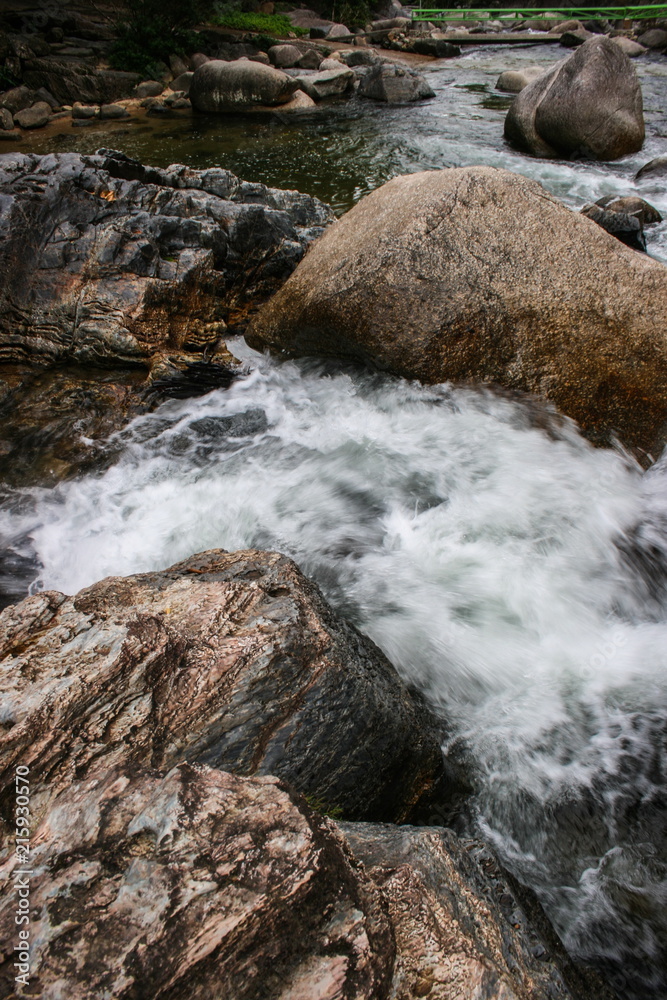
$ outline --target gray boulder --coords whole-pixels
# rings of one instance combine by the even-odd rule
[[[383,63],[371,69],[360,82],[359,91],[360,96],[379,101],[395,104],[407,103],[435,96],[434,92],[423,76],[413,70],[390,63]]]
[[[14,116],[14,122],[24,129],[31,129],[41,127],[48,123],[51,113],[51,109],[46,102],[38,102],[30,107],[20,111]]]
[[[11,113],[8,109],[4,108],[0,108],[0,130],[11,130],[14,128],[13,117]]]
[[[309,48],[301,54],[295,64],[296,67],[303,69],[318,69],[322,61],[322,57],[316,48]]]
[[[216,112],[260,105],[265,106],[281,105],[288,102],[300,84],[275,68],[244,58],[231,62],[212,60],[199,67],[194,73],[191,83],[189,96],[195,109],[205,112]]]
[[[19,86],[6,92],[0,96],[0,107],[6,108],[13,115],[32,106],[35,102],[35,94],[29,87],[23,86]]]
[[[268,56],[272,64],[278,69],[287,68],[291,68],[297,65],[302,56],[300,49],[293,45],[287,44],[279,44],[271,47],[268,51]]]
[[[179,92],[188,97],[194,73],[191,71],[187,71],[174,80],[171,85],[171,89],[175,92]]]
[[[667,48],[667,31],[659,28],[653,28],[639,36],[638,43],[646,48],[661,50]]]
[[[635,196],[620,196],[608,195],[597,200],[596,204],[608,211],[624,213],[638,218],[643,226],[649,226],[661,222],[663,218],[660,212],[653,206],[642,198]]]
[[[334,217],[328,208],[311,197],[243,182],[224,169],[200,171],[177,164],[165,170],[148,167],[108,149],[94,155],[54,154],[42,157],[15,153],[0,157],[0,361],[47,364],[68,359],[74,363],[147,366],[157,350],[190,351],[193,362],[217,341],[232,309],[239,332],[251,306],[273,294],[294,268],[310,243]]]
[[[136,88],[135,93],[137,98],[142,99],[149,97],[156,97],[163,93],[165,87],[163,83],[152,80],[141,82]]]
[[[533,154],[547,157],[584,156],[601,160],[613,160],[641,149],[644,139],[644,125],[641,89],[634,68],[625,54],[609,39],[603,36],[594,36],[577,49],[570,57],[558,63],[523,89],[512,104],[505,121],[505,137],[520,149]]]
[[[301,75],[295,78],[298,87],[314,100],[318,101],[340,95],[351,89],[354,83],[355,75],[353,70],[342,65],[338,68],[319,72],[308,75]]]
[[[627,443],[659,454],[667,431],[667,341],[663,332],[667,305],[667,269],[662,263],[628,249],[589,220],[565,207],[535,182],[511,172],[484,167],[424,172],[395,178],[360,201],[316,242],[289,280],[253,320],[245,336],[251,346],[295,354],[316,354],[351,358],[426,384],[453,381],[492,382],[545,397],[580,424],[595,440],[604,441],[614,431]]]
[[[560,43],[563,47],[573,48],[577,48],[590,38],[594,37],[592,32],[587,31],[583,26],[575,31],[568,31],[561,34]]]
[[[581,209],[581,213],[593,221],[610,234],[629,247],[642,252],[646,252],[646,241],[643,230],[643,225],[639,218],[626,212],[615,210],[608,210],[596,203],[592,205],[586,205]]]
[[[343,24],[337,23],[333,23],[328,29],[325,36],[327,38],[344,38],[351,37],[353,34],[350,29]]]
[[[128,118],[130,117],[129,113],[124,106],[117,104],[109,104],[100,106],[99,119],[114,120]]]
[[[356,49],[340,52],[341,61],[348,67],[371,66],[378,64],[382,61],[382,57],[376,52],[371,49],[365,48],[356,48]]]
[[[462,53],[459,46],[443,39],[431,38],[416,38],[409,48],[417,54],[428,55],[438,58],[449,58],[458,56]]]
[[[519,93],[527,86],[542,75],[545,71],[544,67],[534,66],[518,70],[508,70],[503,72],[499,77],[496,83],[496,89],[510,93]]]

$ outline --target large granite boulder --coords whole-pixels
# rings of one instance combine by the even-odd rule
[[[375,100],[395,104],[407,103],[435,96],[434,91],[422,75],[411,69],[388,63],[382,63],[372,68],[361,80],[359,87],[359,95]]]
[[[333,217],[329,209],[311,197],[243,182],[227,171],[215,168],[199,171],[177,164],[164,170],[150,168],[113,151],[101,150],[97,154],[5,155],[0,166],[0,360],[46,363],[64,360],[87,363],[146,364],[157,350],[189,351],[198,356],[213,350],[227,324],[243,324],[247,311],[274,292],[295,267],[307,245]]]
[[[609,1000],[609,994],[594,976],[574,968],[539,910],[479,842],[461,841],[447,830],[334,823],[313,813],[303,800],[274,778],[241,778],[211,768],[183,763],[168,771],[101,767],[65,788],[33,834],[29,877],[14,874],[21,863],[6,847],[0,869],[6,886],[30,890],[29,956],[16,922],[17,891],[6,891],[0,900],[0,933],[7,946],[0,958],[0,993],[15,997],[16,976],[26,964],[30,995],[50,1000],[108,997],[118,1000],[336,1000],[388,1000],[402,998],[513,1000]],[[18,787],[29,789],[36,772],[30,771]]]
[[[244,58],[229,62],[218,60],[211,60],[199,67],[194,73],[190,86],[189,96],[194,108],[203,112],[218,112],[255,106],[272,106],[281,105],[289,101],[298,86],[295,80],[273,67]]]
[[[596,36],[583,43],[570,57],[554,66],[521,90],[508,112],[505,122],[505,137],[523,151],[545,157],[586,157],[602,160],[613,160],[641,149],[645,134],[640,84],[630,60],[611,40],[603,36]]]
[[[667,341],[664,320],[667,310],[667,267],[625,247],[589,220],[565,207],[534,181],[500,169],[477,167],[417,173],[396,178],[366,197],[317,241],[288,281],[251,323],[246,335],[250,345],[295,355],[314,354],[353,358],[403,376],[430,383],[448,381],[492,382],[545,397],[581,424],[593,439],[604,442],[615,431],[626,444],[660,451],[667,417]]]
[[[440,725],[420,700],[408,692],[391,665],[373,643],[337,617],[288,557],[273,553],[212,551],[192,558],[163,572],[106,579],[72,597],[47,591],[6,609],[0,616],[3,727],[0,737],[0,791],[13,781],[14,767],[20,763],[35,771],[31,809],[36,818],[74,775],[83,778],[93,766],[170,768],[184,759],[239,773],[278,775],[323,806],[350,818],[403,820],[426,795],[445,793]]]

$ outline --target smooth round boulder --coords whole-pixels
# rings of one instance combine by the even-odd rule
[[[534,180],[487,166],[425,172],[398,177],[365,197],[315,242],[284,286],[256,315],[245,336],[252,347],[293,355],[319,355],[355,359],[390,372],[427,383],[453,381],[493,383],[546,398],[579,423],[593,439],[604,443],[615,431],[626,444],[647,450],[658,449],[664,440],[667,417],[667,267],[655,260],[630,250],[587,219],[558,202]]]
[[[515,146],[534,155],[549,157],[583,157],[601,160],[614,160],[641,149],[645,137],[641,87],[629,58],[606,36],[595,36],[583,44],[568,58],[558,63],[522,90],[509,109],[505,122],[505,137]]]
[[[661,50],[667,48],[667,31],[660,28],[653,28],[639,36],[638,41],[645,48]]]
[[[156,97],[162,94],[165,88],[164,84],[160,82],[152,80],[141,82],[135,89],[135,94],[138,99],[143,99],[149,97]]]
[[[298,88],[298,82],[275,68],[244,58],[230,62],[212,60],[203,64],[194,72],[190,87],[189,97],[194,108],[203,112],[217,112],[242,108],[255,105],[274,106],[286,103]]]
[[[294,45],[286,44],[280,44],[269,47],[268,51],[268,56],[272,65],[280,69],[285,68],[291,68],[297,65],[302,55],[301,50]]]
[[[633,40],[624,36],[616,36],[610,40],[618,47],[630,58],[636,58],[646,52],[646,48]]]
[[[519,93],[530,83],[545,73],[544,67],[537,66],[533,66],[518,70],[508,70],[503,72],[499,77],[496,84],[496,89],[509,93]]]

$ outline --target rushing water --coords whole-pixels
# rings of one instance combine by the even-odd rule
[[[406,679],[423,689],[451,726],[446,752],[468,769],[476,789],[460,824],[488,839],[519,877],[535,887],[571,952],[601,966],[625,998],[667,997],[667,464],[658,463],[645,475],[623,451],[594,450],[572,426],[532,403],[471,389],[421,386],[347,367],[308,362],[279,364],[235,344],[254,370],[230,388],[195,400],[173,401],[130,425],[113,442],[121,457],[105,472],[58,486],[12,494],[0,522],[3,536],[35,554],[41,566],[37,585],[71,592],[108,574],[124,574],[165,566],[204,548],[272,547],[292,555],[338,608],[382,647]],[[666,64],[657,57],[640,60],[649,135],[643,153],[612,165],[539,161],[512,152],[501,141],[505,100],[492,92],[500,69],[561,58],[557,47],[485,50],[427,68],[437,99],[419,106],[391,109],[357,100],[299,118],[191,120],[88,130],[47,142],[51,149],[113,145],[150,162],[225,166],[250,179],[311,191],[343,210],[368,190],[401,171],[480,163],[504,166],[538,179],[575,208],[606,193],[641,193],[667,214],[667,194],[662,183],[634,184],[636,167],[667,149]],[[667,260],[667,223],[650,230],[650,252]]]
[[[656,465],[648,477],[621,452],[595,450],[569,425],[530,405],[481,391],[433,387],[313,362],[279,364],[236,345],[257,367],[246,379],[201,398],[164,404],[156,413],[139,418],[118,436],[124,450],[115,465],[102,474],[32,493],[32,508],[5,518],[5,529],[15,537],[28,534],[43,566],[38,585],[72,592],[104,576],[162,567],[204,549],[258,547],[288,552],[323,588],[332,603],[378,643],[407,679],[423,689],[451,724],[450,752],[470,769],[477,789],[464,824],[488,838],[521,877],[537,888],[572,952],[600,962],[643,997],[649,984],[657,997],[665,944],[667,888],[665,721],[667,717],[667,631],[662,573],[667,565],[667,471]]]

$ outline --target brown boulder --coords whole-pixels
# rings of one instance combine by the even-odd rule
[[[48,122],[51,114],[51,107],[45,102],[38,102],[30,107],[18,112],[14,116],[14,122],[24,129],[30,129],[42,127]]]
[[[32,815],[42,815],[48,803],[74,776],[84,778],[93,766],[170,768],[184,759],[243,774],[273,774],[291,782],[298,790],[349,818],[401,819],[443,779],[440,726],[421,701],[409,694],[391,665],[373,643],[337,617],[288,557],[273,553],[212,551],[192,558],[163,572],[103,580],[72,598],[46,591],[2,612],[0,616],[3,722],[0,740],[0,788],[7,789],[19,762],[35,770]]]
[[[628,58],[613,41],[603,36],[595,36],[584,43],[567,59],[557,64],[521,91],[509,110],[505,122],[505,137],[516,146],[535,155],[550,157],[567,156],[585,156],[600,160],[613,160],[641,149],[644,139],[644,126],[641,89],[634,69]]]
[[[565,207],[535,182],[505,170],[478,167],[427,172],[398,177],[366,197],[316,241],[293,275],[251,323],[246,337],[251,345],[296,355],[315,354],[354,358],[405,377],[432,383],[451,380],[495,383],[548,398],[600,442],[616,430],[626,444],[659,449],[667,416],[667,341],[663,327],[667,308],[667,267],[626,248],[589,221]]]

